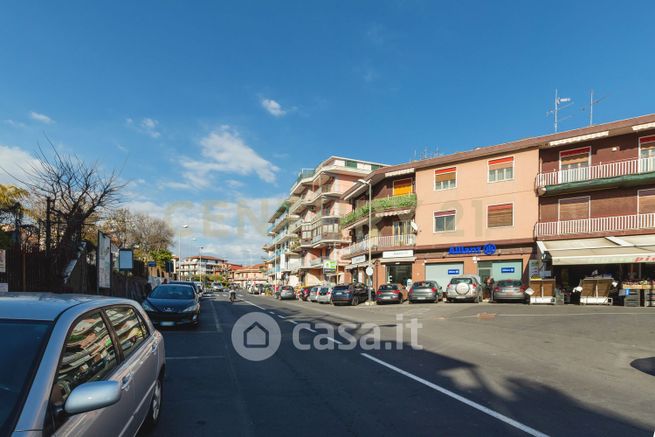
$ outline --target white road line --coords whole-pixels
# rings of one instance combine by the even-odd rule
[[[286,321],[297,325],[299,323],[293,320],[286,320]]]
[[[214,319],[214,323],[216,328],[216,330],[218,333],[222,333],[223,331],[222,327],[221,327],[217,313],[215,308],[213,304],[211,304],[212,314]]]
[[[166,360],[187,360],[206,359],[217,359],[224,358],[224,356],[220,355],[210,355],[208,356],[168,356],[167,355]]]
[[[286,317],[278,314],[277,316],[282,319],[286,319]]]
[[[266,309],[258,305],[246,300],[243,300],[243,302],[247,303],[260,309],[263,311],[266,311]]]
[[[340,341],[330,337],[326,337],[327,339],[328,340],[329,340],[337,344],[341,345],[344,344]]]
[[[272,311],[267,311],[270,313],[268,314],[275,315],[276,313]]]
[[[366,353],[361,353],[362,356],[398,373],[416,381],[469,406],[496,419],[516,428],[532,436],[547,437],[547,435],[517,421],[499,413],[449,390],[401,369],[376,358]]]
[[[317,333],[317,331],[311,328],[306,328],[304,329],[313,333]]]

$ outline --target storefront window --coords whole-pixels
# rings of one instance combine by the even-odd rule
[[[406,286],[408,282],[412,277],[412,264],[391,264],[387,266],[387,279],[386,277],[388,283],[398,283],[402,284]]]

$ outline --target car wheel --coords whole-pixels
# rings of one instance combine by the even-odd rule
[[[153,390],[153,394],[147,416],[145,420],[143,425],[146,430],[150,430],[154,428],[159,421],[161,409],[163,398],[163,374],[159,377],[158,377]]]
[[[359,302],[359,300],[357,296],[355,296],[352,298],[351,305],[353,306],[357,306]]]

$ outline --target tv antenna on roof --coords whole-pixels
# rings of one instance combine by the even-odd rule
[[[606,96],[596,99],[594,99],[594,92],[593,88],[590,92],[589,114],[589,126],[593,126],[593,110],[595,105],[606,99]],[[583,111],[587,109],[584,107],[580,109]]]
[[[554,109],[547,111],[546,116],[554,115],[554,128],[555,132],[558,132],[558,125],[561,120],[559,118],[559,111],[568,108],[574,104],[571,98],[565,97],[559,97],[558,91],[556,88],[555,94]],[[570,118],[569,116],[563,119]]]

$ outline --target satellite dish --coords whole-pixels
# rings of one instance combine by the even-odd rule
[[[418,232],[419,228],[417,224],[412,220],[410,223],[410,225],[414,232]]]

